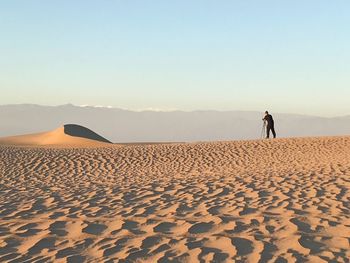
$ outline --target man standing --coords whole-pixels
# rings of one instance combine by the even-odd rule
[[[273,117],[267,112],[269,111],[265,111],[265,118],[264,116],[263,121],[267,123],[266,129],[267,135],[266,139],[267,138],[269,138],[270,133],[270,129],[273,135],[273,138],[276,138],[276,135],[274,127],[274,122]]]

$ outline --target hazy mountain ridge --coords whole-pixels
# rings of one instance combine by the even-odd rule
[[[65,123],[76,123],[87,127],[114,142],[168,141],[195,141],[218,140],[253,139],[260,138],[262,126],[262,113],[251,111],[213,111],[209,110],[201,111],[133,111],[122,109],[86,106],[82,107],[69,104],[57,106],[45,106],[29,104],[0,105],[0,136],[7,136],[45,131],[51,130]],[[280,114],[273,114],[276,124],[276,132],[279,137],[302,136],[341,135],[350,134],[350,116],[329,118],[295,114]]]

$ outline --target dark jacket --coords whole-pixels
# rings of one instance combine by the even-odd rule
[[[274,126],[274,122],[273,117],[269,114],[268,114],[262,119],[265,120],[267,122],[267,126],[273,127]]]

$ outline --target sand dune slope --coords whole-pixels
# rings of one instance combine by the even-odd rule
[[[152,145],[94,148],[41,148],[0,146],[0,262],[215,262],[349,262],[350,254],[350,136],[321,138],[279,139],[275,140]]]
[[[0,144],[15,145],[48,146],[46,145],[67,146],[92,146],[96,145],[103,143],[109,143],[111,142],[90,130],[82,126],[73,124],[67,124],[52,131],[40,133],[8,137],[4,138],[0,138]]]

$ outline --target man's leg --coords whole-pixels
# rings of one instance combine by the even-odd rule
[[[266,131],[267,135],[266,137],[268,140],[270,133],[271,127],[269,126],[267,126]]]
[[[276,138],[276,133],[274,127],[271,127],[271,130],[274,138]]]

